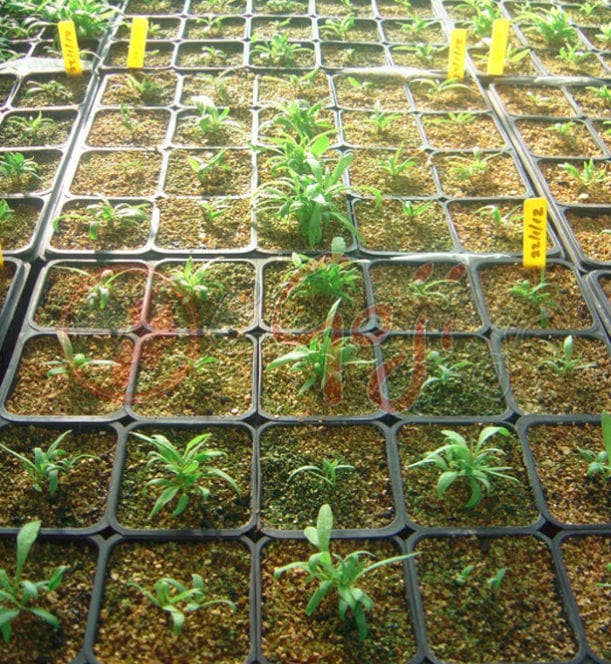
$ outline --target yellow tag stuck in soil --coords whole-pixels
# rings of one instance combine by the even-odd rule
[[[524,222],[523,245],[523,266],[527,268],[545,268],[546,260],[547,228],[547,202],[545,198],[532,198],[524,201]]]
[[[4,263],[3,253],[2,252],[2,247],[0,244],[0,268],[2,268]]]
[[[78,75],[82,74],[82,69],[79,49],[74,22],[70,20],[58,22],[58,27],[61,47],[66,71],[67,75]]]
[[[487,75],[503,75],[505,55],[506,54],[509,34],[510,23],[509,19],[495,19],[493,23],[491,39],[491,44],[487,70]]]
[[[464,76],[467,45],[467,30],[457,28],[452,30],[450,40],[448,71],[448,79],[463,80]]]
[[[148,19],[143,17],[133,17],[130,40],[127,59],[127,68],[138,69],[144,67],[144,59],[148,26]]]

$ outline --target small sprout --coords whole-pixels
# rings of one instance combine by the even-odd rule
[[[212,46],[208,46],[201,49],[199,59],[200,63],[206,66],[219,66],[224,64],[228,58],[227,53],[220,49],[218,49]]]
[[[557,122],[548,127],[547,126],[547,131],[553,132],[562,139],[571,145],[575,145],[576,140],[575,133],[576,122],[570,120],[565,122]]]
[[[583,163],[581,170],[569,162],[565,162],[559,166],[568,173],[572,177],[577,180],[581,188],[587,188],[593,185],[605,183],[609,180],[603,163],[599,168],[592,158],[588,161]]]
[[[407,21],[401,23],[400,26],[401,31],[405,33],[408,38],[408,41],[420,41],[418,38],[420,34],[426,31],[429,27],[435,23],[435,21],[430,19],[426,19],[415,16]]]
[[[574,340],[572,334],[565,337],[562,345],[562,349],[559,349],[553,344],[546,342],[554,355],[553,359],[546,359],[538,363],[537,368],[548,366],[560,376],[565,377],[574,372],[583,370],[597,366],[595,362],[586,363],[579,357],[573,357],[574,347]]]
[[[289,476],[287,481],[290,482],[297,474],[306,473],[311,475],[320,481],[326,484],[333,489],[335,489],[339,479],[337,474],[341,471],[357,470],[353,465],[343,463],[338,459],[330,459],[324,458],[321,466],[311,465],[304,465],[292,471]]]
[[[468,125],[475,121],[476,115],[471,112],[449,112],[444,116],[436,116],[429,121],[433,124],[445,124],[457,127],[463,127]]]
[[[437,497],[442,498],[447,490],[457,479],[464,478],[467,482],[472,492],[465,506],[468,510],[477,506],[485,493],[489,494],[491,490],[491,480],[495,478],[502,478],[519,483],[518,479],[504,472],[512,470],[510,466],[498,466],[498,456],[505,453],[497,447],[485,447],[486,442],[493,436],[498,434],[505,437],[509,437],[509,431],[503,427],[490,426],[483,428],[476,442],[472,440],[467,441],[464,437],[457,432],[443,429],[442,433],[447,441],[445,445],[425,454],[423,459],[408,466],[409,468],[427,465],[432,465],[442,471],[437,483]]]
[[[266,125],[278,126],[287,134],[294,135],[300,139],[313,140],[318,136],[333,130],[333,123],[327,119],[319,117],[324,103],[309,104],[307,101],[299,99],[287,102],[281,105],[278,112],[269,123],[265,123],[262,127],[264,129]]]
[[[225,605],[234,612],[238,609],[234,602],[224,598],[216,599],[207,599],[205,593],[203,579],[200,574],[192,574],[192,584],[190,588],[170,577],[163,577],[154,584],[152,592],[143,587],[135,581],[130,581],[127,585],[138,590],[155,606],[169,613],[172,621],[172,630],[175,635],[180,635],[185,621],[185,612],[190,612],[216,605]]]
[[[464,381],[464,369],[474,364],[466,359],[452,364],[449,363],[447,358],[437,351],[433,350],[427,353],[426,358],[426,362],[427,378],[423,384],[422,389],[428,386],[435,386],[443,389],[459,385]]]
[[[224,17],[218,16],[204,16],[196,19],[195,24],[200,27],[202,36],[206,37],[217,36],[221,35],[224,21]]]
[[[325,20],[324,24],[320,28],[320,33],[324,40],[343,40],[347,38],[349,33],[354,26],[355,20],[354,15],[350,14],[342,18],[330,19]]]
[[[296,3],[292,0],[268,0],[265,4],[266,9],[271,13],[278,14],[287,14],[294,13],[296,7]]]
[[[203,218],[208,222],[211,223],[218,219],[222,219],[225,213],[230,207],[225,200],[226,199],[211,199],[198,201],[198,207],[201,209]]]
[[[110,233],[114,231],[116,227],[121,228],[129,226],[137,226],[141,223],[148,220],[148,214],[144,211],[149,208],[147,203],[137,205],[133,205],[126,203],[112,204],[104,196],[100,202],[87,206],[87,209],[94,218],[89,225],[89,238],[97,241],[100,228],[101,226],[105,231]]]
[[[52,368],[47,373],[48,378],[59,375],[65,375],[71,380],[77,380],[82,374],[84,368],[99,366],[117,366],[118,363],[110,360],[95,359],[87,357],[84,353],[75,353],[71,342],[67,334],[62,330],[57,332],[58,341],[62,352],[62,357],[45,363]]]
[[[223,148],[216,152],[208,159],[192,156],[187,157],[188,164],[195,173],[200,183],[204,183],[216,169],[227,171],[231,170],[230,166],[224,162],[225,156],[227,149]]]
[[[460,90],[469,90],[468,85],[465,84],[456,79],[415,79],[411,82],[413,83],[421,85],[426,89],[426,96],[433,102],[438,101],[449,93],[456,92]]]
[[[475,566],[472,564],[468,564],[454,577],[454,581],[461,586],[465,585],[468,581],[470,575],[473,571]]]
[[[151,103],[158,101],[163,92],[163,85],[157,81],[149,74],[142,74],[140,80],[129,73],[126,78],[126,84],[129,90],[130,90],[142,99],[143,102],[147,103]]]
[[[595,475],[600,475],[607,480],[611,480],[611,412],[603,411],[601,417],[601,423],[603,442],[603,450],[596,452],[586,449],[578,448],[583,458],[589,463],[586,476],[591,477]]]
[[[214,263],[212,260],[201,264],[194,269],[193,258],[189,257],[183,267],[177,267],[170,270],[169,274],[172,284],[182,296],[185,304],[191,302],[205,302],[216,295],[224,293],[224,287],[222,283],[211,276],[210,269]]]
[[[150,520],[177,497],[178,499],[176,506],[172,513],[173,517],[179,516],[187,507],[190,495],[195,495],[206,501],[212,496],[211,489],[203,484],[213,479],[219,479],[225,482],[241,497],[241,492],[234,478],[224,471],[211,464],[211,460],[227,455],[219,450],[205,448],[212,435],[208,433],[198,435],[188,441],[182,451],[162,434],[148,436],[132,431],[134,436],[152,445],[154,449],[148,452],[147,470],[154,468],[158,471],[157,475],[147,482],[147,486],[162,488],[162,492],[158,497],[149,515]]]
[[[599,87],[591,86],[587,86],[585,89],[593,94],[594,98],[599,99],[607,104],[611,104],[611,88],[604,84]]]
[[[496,153],[484,155],[479,148],[473,148],[473,157],[454,156],[449,160],[450,166],[450,171],[459,179],[473,181],[489,175],[490,162],[503,155],[500,153]]]
[[[434,46],[428,43],[420,43],[418,44],[397,46],[393,48],[393,53],[400,53],[404,52],[413,55],[418,61],[424,65],[433,66],[435,62],[435,58],[444,50],[445,46]]]
[[[36,117],[11,116],[7,121],[7,126],[12,128],[19,132],[19,139],[25,142],[35,142],[56,127],[56,122],[52,119],[47,117],[43,117],[40,111]]]
[[[63,104],[70,101],[71,97],[71,93],[67,86],[60,82],[55,80],[45,81],[36,81],[32,80],[26,82],[26,89],[25,96],[28,100],[38,95],[45,95],[51,98],[52,101],[58,104]]]
[[[200,101],[196,103],[196,107],[198,114],[197,116],[192,116],[188,119],[193,120],[193,127],[196,132],[200,133],[204,136],[210,135],[214,136],[219,134],[231,127],[240,128],[239,124],[229,118],[230,108],[217,108],[213,103],[205,104]]]
[[[407,159],[402,160],[402,151],[404,146],[402,142],[396,151],[393,152],[392,156],[379,162],[380,167],[392,178],[396,178],[405,174],[407,170],[416,167],[418,163],[417,159],[411,157]]]
[[[486,586],[490,589],[492,598],[495,599],[499,592],[507,571],[508,569],[507,567],[503,567],[496,570],[495,576],[489,577],[486,581]]]
[[[509,231],[512,222],[519,222],[521,219],[520,206],[516,206],[504,215],[503,215],[499,206],[491,204],[480,207],[475,212],[481,217],[485,219],[489,219],[493,224],[497,232],[501,232],[505,233]]]
[[[274,570],[274,577],[277,581],[283,574],[294,569],[308,573],[308,582],[316,580],[319,584],[317,589],[312,595],[306,607],[306,615],[311,616],[324,598],[331,593],[337,593],[339,616],[341,620],[345,620],[349,610],[356,624],[360,641],[364,640],[368,633],[365,614],[373,609],[375,602],[361,589],[355,585],[361,577],[383,566],[406,560],[416,554],[406,554],[388,558],[369,565],[361,557],[375,558],[369,551],[355,551],[344,557],[330,552],[330,539],[333,526],[333,514],[329,504],[324,504],[319,510],[316,527],[309,526],[303,531],[308,541],[318,550],[305,561],[296,561]]]
[[[4,226],[7,225],[10,220],[14,215],[14,211],[9,205],[7,201],[3,199],[0,199],[0,234]]]
[[[270,40],[264,40],[254,35],[252,43],[252,52],[262,64],[274,66],[295,66],[298,62],[299,56],[310,52],[307,48],[295,42],[290,42],[286,34],[284,32],[275,34]]]
[[[577,67],[582,64],[588,59],[594,56],[594,53],[590,51],[585,51],[581,49],[576,45],[571,45],[567,44],[559,49],[558,57],[563,61],[566,62],[570,65]]]
[[[401,208],[403,213],[407,218],[410,223],[417,223],[420,217],[433,205],[433,201],[425,201],[416,205],[410,199],[406,201],[401,201]]]
[[[393,113],[382,109],[380,101],[376,100],[373,113],[369,118],[370,123],[373,125],[377,133],[381,134],[389,130],[391,124],[398,120],[402,116],[398,113]]]
[[[29,612],[40,618],[56,630],[60,627],[56,616],[38,605],[41,597],[56,590],[60,585],[64,573],[69,567],[65,565],[56,567],[49,579],[35,582],[22,579],[22,573],[31,549],[40,531],[41,521],[37,520],[28,523],[20,528],[17,538],[17,550],[15,574],[12,580],[5,569],[0,569],[0,630],[6,643],[10,642],[11,634],[11,623],[23,611]]]
[[[611,588],[611,583],[596,583],[597,587],[604,588]],[[611,575],[611,563],[607,563],[606,566],[606,571],[607,575]]]
[[[373,88],[373,81],[367,80],[360,81],[353,77],[348,77],[346,80],[351,87],[362,92],[365,92]]]
[[[542,268],[539,283],[533,286],[528,280],[521,280],[507,291],[517,299],[527,303],[539,311],[541,327],[547,328],[549,320],[549,309],[556,309],[559,305],[553,298],[558,290],[556,286],[548,281],[545,276],[545,270]]]
[[[77,464],[82,460],[86,459],[99,460],[99,457],[88,454],[82,454],[70,456],[68,452],[60,447],[63,441],[72,431],[68,430],[58,436],[45,452],[40,446],[33,449],[33,460],[19,453],[0,443],[1,448],[21,461],[24,469],[32,481],[33,487],[37,492],[42,493],[45,485],[50,496],[55,494],[59,485],[60,474],[67,474]]]

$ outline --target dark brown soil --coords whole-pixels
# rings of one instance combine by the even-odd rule
[[[38,170],[38,177],[33,177],[29,175],[24,176],[15,181],[8,178],[0,174],[0,195],[15,194],[15,193],[26,194],[43,192],[49,190],[55,179],[60,159],[60,153],[53,151],[27,151],[22,153],[26,159],[32,159],[37,164]]]
[[[229,67],[233,68],[238,67],[244,64],[244,56],[242,43],[237,42],[200,42],[200,43],[180,45],[177,56],[177,66],[187,68],[193,68],[200,69],[208,67]]]
[[[597,169],[605,172],[606,176],[602,182],[586,185],[582,184],[562,168],[561,162],[541,162],[539,166],[553,195],[559,203],[568,205],[585,204],[607,204],[611,197],[611,170],[607,161],[594,162]],[[586,162],[579,161],[570,162],[581,172]]]
[[[404,111],[408,109],[409,103],[404,82],[399,79],[385,79],[381,80],[374,78],[369,79],[361,75],[351,76],[339,74],[334,80],[335,90],[339,105],[348,108],[374,109],[377,101],[385,110]],[[349,79],[355,80],[362,85],[356,88]]]
[[[7,263],[5,262],[0,270],[0,308],[4,303],[4,301],[11,286],[15,273],[15,267],[13,263]]]
[[[611,407],[611,361],[606,347],[599,341],[584,337],[574,337],[573,359],[581,358],[580,364],[595,363],[596,366],[572,371],[564,376],[557,374],[553,368],[547,365],[539,366],[543,360],[555,359],[555,354],[562,355],[563,337],[559,337],[553,340],[530,337],[509,336],[503,341],[501,349],[503,358],[509,374],[510,386],[519,408],[526,413],[548,413],[552,414],[571,413],[599,414],[605,407],[608,411]]]
[[[166,71],[148,72],[144,74],[112,74],[108,76],[102,99],[102,103],[110,105],[131,104],[154,106],[167,106],[174,100],[178,78],[175,73]],[[133,76],[139,82],[146,80],[157,83],[162,87],[159,93],[149,96],[143,96],[135,89],[128,85],[129,76]]]
[[[517,122],[517,126],[530,151],[537,156],[562,156],[573,157],[584,156],[588,157],[603,156],[602,151],[594,140],[592,134],[585,124],[577,121],[565,136],[554,128],[555,126],[564,125],[562,121],[555,123],[547,121],[524,120]]]
[[[431,20],[429,24],[425,29],[415,33],[403,28],[404,25],[408,27],[414,23],[410,20],[382,20],[382,28],[387,41],[401,43],[425,43],[438,44],[443,43],[446,37],[439,22]]]
[[[531,426],[527,431],[527,439],[535,460],[537,475],[541,483],[548,508],[553,517],[566,524],[577,525],[603,525],[608,523],[611,512],[611,496],[606,486],[604,476],[587,476],[588,463],[579,452],[579,448],[589,450],[597,453],[603,450],[603,440],[600,426],[591,424],[569,425],[555,425],[547,424]]]
[[[89,74],[84,74],[79,77],[71,77],[66,75],[56,74],[52,76],[33,76],[23,80],[12,103],[17,107],[40,107],[72,105],[82,103],[90,78]],[[64,88],[58,96],[43,90],[32,91],[40,82],[45,83],[56,81],[62,84]]]
[[[42,119],[53,120],[52,126],[44,126],[42,130],[33,137],[29,139],[22,130],[10,123],[10,118],[22,118],[26,120],[37,120],[39,113],[21,114],[14,113],[6,116],[0,128],[0,144],[6,147],[17,147],[24,146],[28,147],[61,145],[66,142],[75,119],[73,114],[59,117],[42,113]]]
[[[596,655],[602,659],[607,660],[611,658],[611,644],[609,638],[608,612],[606,609],[611,601],[611,580],[607,565],[611,557],[611,541],[608,537],[596,536],[568,537],[562,544],[561,549],[563,560],[568,573],[571,585],[585,629],[588,643]],[[600,585],[606,583],[606,588]]]
[[[567,117],[576,116],[575,110],[568,101],[567,97],[561,89],[556,89],[552,87],[523,86],[515,87],[497,85],[495,89],[507,111],[512,115],[521,116],[533,115]]]
[[[502,149],[507,145],[496,125],[490,116],[482,114],[471,114],[472,119],[467,124],[453,123],[449,115],[427,114],[422,116],[428,142],[431,147],[437,149],[466,149],[476,147],[490,149]]]
[[[194,20],[187,20],[185,30],[185,38],[194,40],[199,39],[241,39],[246,37],[246,19],[229,16],[212,16],[210,17],[199,17]],[[210,24],[205,23],[209,19],[213,19]]]
[[[237,123],[237,127],[233,124],[225,125],[220,131],[204,133],[198,126],[199,116],[195,113],[181,115],[178,120],[172,142],[177,145],[184,146],[245,146],[250,138],[252,123],[252,112],[239,109],[226,117],[230,123]]]
[[[389,118],[388,128],[378,129],[374,122],[374,114],[367,111],[346,111],[342,114],[343,136],[345,142],[351,145],[393,147],[402,144],[407,148],[420,148],[423,142],[416,122],[413,116],[403,113],[390,113],[393,117]],[[381,111],[385,111],[384,106]]]
[[[94,121],[86,142],[93,147],[120,147],[124,146],[137,147],[156,147],[164,142],[166,136],[169,119],[169,114],[162,111],[149,109],[148,110],[128,109],[130,127],[125,125],[121,112],[111,110],[97,112]]]
[[[449,88],[443,91],[432,93],[429,85],[414,80],[410,82],[409,88],[413,96],[417,109],[423,111],[435,111],[446,110],[457,112],[487,110],[487,105],[479,89],[475,83],[471,83],[463,82],[464,88]]]
[[[173,56],[173,44],[162,44],[151,41],[147,41],[144,57],[144,65],[147,67],[168,67],[172,64]],[[128,42],[113,44],[106,58],[105,64],[110,67],[126,67],[129,46]]]
[[[258,102],[264,106],[277,103],[279,99],[290,101],[297,99],[303,99],[311,103],[326,102],[330,101],[329,78],[323,73],[319,71],[314,76],[311,81],[304,81],[300,84],[298,79],[292,79],[285,75],[270,75],[262,74],[257,77]]]
[[[321,46],[321,56],[323,66],[330,68],[359,67],[368,67],[383,66],[385,63],[385,54],[383,48],[379,45],[359,44],[357,48],[353,45],[331,44],[327,44],[323,42]]]
[[[253,104],[253,93],[254,75],[245,69],[236,69],[220,75],[201,73],[185,76],[181,96],[181,102],[186,105],[195,106],[194,97],[205,96],[211,98],[217,106],[228,106],[232,108],[247,108]]]
[[[4,224],[0,231],[0,242],[4,250],[12,251],[16,251],[26,247],[31,242],[34,230],[39,218],[43,203],[38,199],[34,199],[24,202],[14,199],[8,199],[7,202],[13,213],[8,223]]]
[[[532,536],[487,538],[463,537],[433,537],[420,540],[415,549],[421,554],[416,559],[429,643],[434,655],[441,660],[450,662],[559,661],[571,660],[577,654],[577,644],[556,586],[552,557],[546,545]],[[495,594],[485,582],[504,566],[507,570],[499,591]],[[468,564],[475,568],[462,586],[456,580]]]

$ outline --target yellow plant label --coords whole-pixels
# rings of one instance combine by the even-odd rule
[[[78,75],[82,74],[82,69],[79,49],[74,22],[70,20],[58,22],[58,27],[61,47],[66,71],[67,75]]]
[[[130,40],[127,59],[127,68],[138,69],[144,67],[144,60],[148,27],[148,19],[143,17],[134,17],[132,23]]]
[[[523,266],[527,268],[544,268],[546,263],[547,225],[547,202],[545,198],[532,198],[524,201],[524,220],[523,243]]]
[[[0,268],[2,268],[4,263],[4,260],[2,250],[1,244],[0,246]]]
[[[452,79],[463,80],[464,76],[467,45],[467,30],[457,28],[452,30],[450,38],[449,60],[448,67],[448,79]]]
[[[487,69],[487,74],[492,75],[502,75],[504,70],[505,57],[507,49],[509,34],[510,23],[509,19],[496,19],[493,23],[491,40],[491,44]]]

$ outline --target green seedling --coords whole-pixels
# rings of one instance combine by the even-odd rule
[[[118,10],[103,0],[47,0],[43,2],[36,2],[34,6],[36,14],[49,23],[55,24],[64,20],[71,20],[75,23],[77,38],[84,40],[100,38],[108,29]]]
[[[497,569],[495,574],[487,579],[486,582],[487,587],[490,589],[492,598],[496,600],[496,597],[500,591],[501,585],[505,577],[508,567],[504,567]]]
[[[409,200],[407,201],[401,201],[401,210],[410,223],[416,223],[433,204],[433,201],[425,201],[419,204]]]
[[[201,102],[197,102],[196,107],[198,115],[187,118],[193,121],[193,128],[204,136],[210,135],[214,136],[219,134],[231,127],[240,128],[239,123],[230,119],[230,108],[218,108],[212,104],[205,104]]]
[[[611,23],[601,26],[596,36],[598,40],[602,43],[604,47],[608,49],[611,44]]]
[[[373,113],[369,117],[369,121],[373,126],[378,134],[381,134],[388,131],[392,123],[396,122],[401,116],[401,114],[383,110],[380,101],[376,100]]]
[[[525,32],[536,33],[545,43],[548,48],[560,47],[564,44],[570,44],[577,39],[577,31],[571,23],[569,14],[560,8],[553,7],[543,14],[534,13],[523,17],[531,21],[532,25],[526,27]]]
[[[101,201],[86,207],[87,214],[92,218],[88,225],[90,239],[94,241],[98,239],[100,228],[104,234],[124,230],[131,226],[135,227],[148,220],[148,212],[149,204],[145,203],[137,205],[122,203],[114,205],[102,197]],[[70,215],[66,214],[56,217],[53,221],[53,229],[58,232],[60,224]]]
[[[432,124],[441,124],[450,125],[456,127],[464,127],[475,121],[476,115],[471,112],[460,112],[458,113],[450,112],[443,116],[436,116],[428,121]]]
[[[401,45],[393,48],[393,53],[407,53],[412,55],[416,58],[418,62],[426,66],[433,67],[436,57],[445,50],[445,46],[434,46],[428,43],[418,43],[420,44]]]
[[[578,46],[566,44],[566,45],[560,48],[558,55],[559,59],[574,67],[578,67],[590,58],[594,57],[594,53],[590,51],[585,51]]]
[[[575,146],[576,142],[575,130],[577,125],[574,121],[570,120],[565,122],[556,122],[546,128],[546,130],[554,133],[564,141],[572,146]]]
[[[265,4],[266,9],[271,13],[278,14],[289,14],[294,13],[297,6],[293,0],[268,0]]]
[[[519,480],[503,471],[510,471],[512,467],[497,465],[499,456],[505,453],[499,448],[485,446],[488,440],[495,435],[509,436],[509,431],[503,427],[490,426],[484,428],[480,433],[477,441],[467,440],[457,432],[443,429],[442,433],[447,441],[445,445],[425,454],[423,459],[408,466],[408,468],[431,465],[439,469],[441,473],[437,482],[437,497],[442,498],[450,486],[456,481],[464,477],[472,492],[465,506],[468,510],[479,504],[484,494],[489,494],[492,490],[491,481],[496,478],[519,482]]]
[[[473,571],[475,567],[473,564],[467,564],[454,578],[454,580],[458,585],[463,586],[467,584],[470,576]]]
[[[353,77],[347,77],[346,81],[347,81],[350,86],[356,90],[365,93],[373,88],[374,84],[373,81],[365,80],[361,81]]]
[[[604,588],[611,588],[611,583],[596,583],[597,587]],[[607,563],[606,568],[606,573],[611,576],[611,563]]]
[[[27,117],[19,116],[11,116],[7,121],[7,126],[19,132],[19,140],[26,143],[35,142],[56,127],[56,123],[52,118],[42,116],[42,112],[39,112],[37,116],[31,116]]]
[[[16,152],[5,152],[0,159],[0,175],[8,179],[12,189],[17,189],[21,187],[25,181],[32,180],[40,181],[39,167],[35,160],[31,158],[26,158],[22,153]]]
[[[63,330],[57,332],[58,341],[63,355],[60,358],[46,362],[47,366],[51,367],[47,373],[47,377],[61,375],[65,375],[71,380],[77,380],[82,374],[85,368],[99,366],[117,366],[116,362],[109,360],[96,359],[88,357],[82,353],[75,353],[69,337]]]
[[[433,350],[427,353],[426,358],[426,364],[427,378],[423,384],[422,389],[428,386],[435,386],[444,389],[460,385],[464,380],[464,370],[474,364],[466,359],[452,364],[448,362],[448,356],[444,357],[440,352]]]
[[[503,215],[499,206],[492,204],[477,208],[476,212],[479,216],[485,219],[489,219],[493,224],[496,230],[506,233],[510,230],[512,222],[518,222],[521,220],[522,216],[520,212],[520,206],[516,206]]]
[[[474,148],[472,157],[455,156],[449,159],[450,170],[458,179],[472,181],[486,176],[489,172],[491,162],[502,155],[502,153],[495,153],[486,155],[478,148]]]
[[[304,465],[292,471],[289,476],[287,481],[290,482],[296,476],[302,473],[306,473],[312,476],[322,483],[327,484],[330,488],[335,489],[339,480],[338,473],[344,471],[357,470],[353,465],[343,463],[337,459],[330,459],[324,458],[321,466],[311,465]]]
[[[199,61],[202,64],[206,66],[219,66],[224,65],[228,57],[227,53],[220,49],[218,49],[212,46],[202,47],[200,52]]]
[[[181,295],[185,304],[192,302],[205,302],[216,296],[223,294],[225,290],[223,284],[212,276],[210,270],[214,264],[214,261],[207,261],[194,268],[193,258],[189,257],[184,266],[178,266],[170,270],[169,274],[172,285]]]
[[[590,477],[597,475],[601,475],[606,480],[611,480],[611,414],[604,410],[601,415],[601,425],[603,441],[603,450],[598,452],[582,448],[578,448],[582,456],[588,463],[587,476]]]
[[[388,158],[379,162],[379,166],[392,178],[397,178],[406,174],[407,170],[418,166],[418,160],[415,158],[402,159],[402,151],[404,146],[402,142],[396,151],[393,152],[391,157]]]
[[[509,289],[508,292],[517,299],[525,302],[535,308],[539,310],[541,327],[546,328],[549,322],[549,309],[556,309],[559,305],[553,298],[558,291],[557,287],[546,279],[544,269],[542,269],[540,275],[539,283],[533,286],[528,279],[520,281]]]
[[[163,85],[157,81],[149,74],[142,74],[139,79],[129,73],[125,78],[128,89],[141,98],[144,103],[153,103],[159,100],[163,92]]]
[[[0,234],[2,233],[2,229],[6,226],[14,215],[14,211],[9,205],[7,201],[3,199],[0,199]]]
[[[333,123],[326,119],[320,117],[323,103],[310,104],[306,101],[300,99],[288,102],[280,106],[279,111],[269,123],[265,123],[262,127],[264,130],[266,125],[270,125],[280,127],[286,134],[293,135],[300,139],[311,141],[322,134],[329,133],[334,127]]]
[[[343,259],[346,246],[345,241],[340,237],[333,238],[331,259],[321,258],[312,258],[305,255],[294,253],[291,258],[299,276],[299,281],[292,291],[296,294],[303,294],[307,296],[314,296],[318,295],[331,296],[337,299],[352,301],[359,279],[359,271],[354,265],[354,261]]]
[[[606,85],[602,85],[598,87],[592,86],[586,86],[586,90],[590,92],[595,98],[601,100],[607,104],[611,104],[611,87]]]
[[[187,162],[188,164],[196,175],[199,182],[203,184],[216,170],[230,171],[232,169],[228,164],[224,163],[227,150],[226,148],[222,148],[214,153],[210,158],[206,159],[194,156],[187,157]]]
[[[162,489],[149,515],[150,520],[178,497],[177,503],[172,513],[172,517],[178,516],[188,507],[190,495],[194,495],[206,502],[211,496],[213,491],[206,485],[212,480],[220,480],[227,483],[240,498],[241,492],[234,478],[224,471],[211,464],[211,460],[227,456],[223,451],[205,448],[211,437],[209,433],[197,435],[186,443],[184,450],[180,450],[177,446],[160,433],[149,436],[132,431],[132,435],[149,444],[154,448],[148,452],[147,470],[154,469],[158,474],[145,485]]]
[[[435,23],[436,21],[415,16],[407,21],[401,23],[400,26],[401,31],[405,33],[408,41],[422,41],[420,37],[429,27]]]
[[[424,87],[427,98],[432,102],[437,102],[447,95],[462,90],[469,90],[468,86],[456,79],[415,79],[411,82]]]
[[[598,167],[592,158],[582,164],[581,170],[572,163],[565,162],[559,166],[578,182],[581,188],[587,188],[591,186],[607,182],[609,179],[603,163]]]
[[[154,584],[152,592],[134,581],[130,581],[127,585],[138,590],[155,606],[169,613],[172,621],[172,630],[175,635],[181,635],[185,620],[185,613],[192,612],[200,609],[223,604],[234,612],[238,609],[234,602],[224,598],[216,599],[207,599],[205,593],[203,579],[200,574],[192,574],[192,584],[190,588],[170,577],[163,577]]]
[[[604,7],[604,2],[601,0],[597,2],[583,2],[577,5],[577,9],[584,17],[589,18],[593,17],[595,12],[599,8]]]
[[[298,391],[298,396],[302,395],[318,383],[320,387],[320,391],[324,394],[330,380],[340,380],[342,370],[346,365],[368,363],[356,359],[359,349],[357,345],[351,342],[350,338],[343,336],[333,338],[333,322],[341,300],[337,300],[328,313],[323,331],[312,336],[309,344],[300,344],[292,351],[275,359],[267,365],[266,370],[272,370],[287,365],[291,365],[289,371],[293,373],[303,373],[305,380]]]
[[[25,95],[26,99],[30,99],[35,96],[42,95],[48,96],[52,101],[58,104],[62,104],[70,101],[71,97],[71,93],[67,86],[59,81],[53,80],[48,81],[27,81]]]
[[[5,568],[0,569],[0,630],[6,643],[10,642],[12,630],[12,621],[18,617],[22,611],[27,611],[42,619],[57,631],[59,627],[59,621],[55,615],[38,605],[44,596],[54,591],[60,586],[64,572],[70,568],[66,565],[57,566],[53,571],[49,579],[35,582],[23,579],[22,574],[32,547],[38,536],[41,525],[41,520],[35,520],[22,526],[17,537],[17,550],[15,574],[12,580]]]
[[[416,554],[405,554],[385,559],[368,565],[364,557],[375,558],[370,552],[362,550],[352,552],[345,557],[330,552],[330,539],[333,526],[333,516],[331,507],[325,503],[319,510],[316,527],[309,526],[303,531],[308,541],[318,550],[305,561],[297,561],[275,569],[273,577],[277,580],[285,573],[292,570],[299,570],[308,573],[308,582],[317,581],[319,586],[309,599],[305,612],[307,616],[311,616],[324,598],[332,593],[337,594],[339,604],[338,608],[340,620],[345,620],[349,610],[356,624],[360,641],[364,640],[368,633],[365,614],[374,608],[374,601],[356,584],[363,576],[383,566],[406,560]]]
[[[70,456],[68,452],[60,447],[63,441],[72,431],[68,430],[58,436],[45,452],[41,447],[35,447],[33,451],[33,459],[16,452],[0,442],[0,447],[18,459],[22,464],[25,471],[32,481],[33,487],[37,492],[43,493],[45,485],[51,497],[58,490],[60,475],[66,474],[81,461],[85,459],[100,460],[96,455],[82,454]]]
[[[196,19],[195,24],[200,27],[202,36],[207,37],[214,37],[222,35],[223,24],[225,19],[224,17],[216,16],[205,16]]]
[[[123,270],[115,272],[110,269],[105,269],[100,273],[98,281],[89,289],[86,300],[88,308],[97,308],[102,311],[106,308],[112,294],[115,280],[121,276],[129,272],[131,270]],[[92,274],[84,270],[75,267],[61,266],[56,269],[65,270],[79,274],[83,276],[85,282],[92,280]]]
[[[214,223],[217,219],[221,220],[230,206],[226,201],[226,199],[220,198],[213,199],[203,200],[197,202],[198,207],[201,209],[204,220],[210,223]]]
[[[263,40],[257,36],[253,37],[252,48],[252,52],[262,64],[267,65],[283,67],[297,66],[299,57],[303,54],[309,53],[308,49],[295,42],[290,42],[285,33],[278,33],[268,40]]]
[[[427,263],[418,268],[408,283],[407,281],[407,291],[410,297],[414,299],[431,303],[439,302],[446,306],[450,306],[450,301],[447,295],[441,289],[441,287],[455,285],[457,281],[450,279],[440,279],[429,281],[433,271],[433,264]]]
[[[572,373],[597,366],[595,362],[583,362],[582,358],[573,356],[574,350],[574,340],[572,335],[569,335],[564,338],[561,349],[552,343],[546,342],[548,346],[553,354],[554,358],[544,360],[538,363],[537,368],[548,366],[561,377],[565,377]]]
[[[320,33],[323,39],[332,40],[337,40],[341,41],[347,39],[355,23],[355,19],[353,15],[350,14],[342,18],[332,19],[327,19],[320,28]]]

